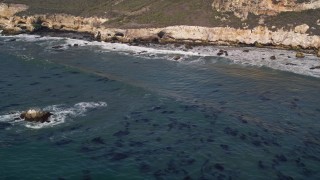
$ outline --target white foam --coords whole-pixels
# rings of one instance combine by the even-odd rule
[[[0,121],[3,122],[8,122],[14,125],[23,125],[28,128],[37,129],[56,126],[56,125],[64,123],[67,119],[73,119],[80,116],[84,116],[87,111],[91,109],[95,109],[108,106],[107,105],[107,103],[103,102],[80,102],[71,107],[67,107],[64,105],[54,105],[43,108],[44,111],[48,111],[54,114],[49,118],[50,122],[40,123],[27,122],[19,118],[21,111],[17,111],[13,113],[2,115],[0,115]]]
[[[195,47],[190,51],[199,52],[203,56],[211,57],[216,56],[220,49],[226,50],[228,52],[228,56],[222,55],[222,57],[227,59],[230,63],[239,64],[245,66],[267,67],[278,70],[292,72],[298,74],[316,77],[320,78],[320,69],[309,69],[316,66],[320,66],[319,58],[314,55],[310,54],[305,54],[305,58],[296,58],[296,52],[292,51],[284,50],[273,49],[261,48],[252,48],[222,47],[211,47],[207,46],[205,47]],[[271,60],[270,57],[274,55],[276,58],[276,60]],[[250,52],[243,52],[244,49],[248,49]]]
[[[314,55],[306,54],[305,58],[295,58],[295,52],[290,51],[278,50],[272,49],[274,50],[264,49],[255,49],[247,54],[239,50],[233,51],[229,54],[234,55],[230,59],[234,62],[232,63],[261,67],[266,67],[279,70],[284,71],[292,72],[298,74],[311,76],[320,78],[320,70],[315,70],[309,69],[316,66],[320,66],[320,62],[318,58]],[[274,56],[272,55],[276,56],[276,60],[271,60],[269,56]]]
[[[7,122],[11,121],[16,118],[19,118],[21,113],[20,111],[15,111],[17,112],[12,112],[8,114],[0,115],[0,122]]]
[[[309,69],[316,66],[320,66],[319,58],[311,54],[304,54],[307,56],[303,59],[294,57],[296,52],[292,51],[284,50],[261,48],[253,48],[245,47],[247,48],[230,47],[208,46],[203,46],[195,47],[186,51],[181,48],[173,47],[173,45],[163,46],[159,46],[155,45],[151,47],[131,46],[127,44],[98,42],[89,42],[84,40],[68,39],[66,41],[67,44],[77,44],[80,46],[98,46],[107,51],[112,51],[121,52],[130,55],[140,56],[146,58],[157,58],[159,57],[150,55],[162,55],[161,58],[163,58],[174,61],[174,55],[179,55],[182,57],[177,62],[187,63],[184,61],[191,57],[195,61],[187,61],[188,64],[195,64],[199,63],[203,65],[204,61],[201,57],[216,57],[220,49],[226,50],[228,52],[228,56],[222,55],[228,63],[232,63],[247,66],[266,67],[278,70],[292,72],[298,74],[316,77],[320,78],[320,70],[316,69]],[[276,60],[271,60],[270,56],[276,55]],[[250,52],[243,52],[244,49],[248,49]],[[213,59],[212,63],[218,62]]]
[[[80,46],[98,46],[105,50],[109,51],[113,51],[120,52],[118,51],[125,52],[130,52],[142,54],[149,54],[147,55],[154,54],[160,54],[164,55],[171,54],[181,55],[196,56],[198,55],[198,53],[189,51],[190,52],[180,50],[168,49],[154,48],[150,47],[136,46],[120,43],[113,43],[105,42],[91,41],[72,39],[66,39],[66,43],[69,44],[77,44]]]
[[[40,41],[55,40],[62,40],[66,38],[58,37],[45,36],[35,35],[24,34],[20,34],[18,35],[14,35],[6,36],[4,37],[16,38],[17,41],[34,42]]]
[[[144,58],[151,59],[160,57],[168,60],[190,64],[203,64],[205,61],[200,57],[216,57],[220,49],[226,50],[228,52],[228,56],[222,55],[225,59],[227,63],[232,63],[247,66],[266,67],[278,70],[292,72],[298,74],[316,77],[320,78],[320,69],[309,69],[316,66],[320,66],[320,61],[315,55],[307,54],[305,58],[301,59],[296,58],[294,51],[260,48],[251,48],[247,47],[243,48],[235,47],[202,46],[195,47],[186,51],[186,50],[181,47],[175,47],[172,45],[163,46],[159,45],[152,45],[152,47],[132,46],[127,44],[80,40],[67,38],[55,37],[42,37],[35,35],[31,35],[21,34],[23,35],[9,36],[10,37],[14,37],[26,41],[61,40],[62,49],[67,49],[71,45],[78,44],[78,46],[95,46],[100,47],[100,51],[112,52],[116,52],[128,55],[138,56]],[[178,54],[181,58],[177,61],[173,59]],[[276,60],[271,60],[270,56],[276,55]],[[243,52],[244,49],[249,49],[249,52]],[[45,44],[51,48],[52,44]],[[212,60],[211,63],[217,62],[216,60]],[[195,61],[189,61],[191,57]],[[288,58],[289,55],[292,58]]]

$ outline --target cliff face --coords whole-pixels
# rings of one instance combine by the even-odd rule
[[[243,44],[261,46],[273,46],[291,48],[316,49],[320,49],[320,36],[306,34],[310,26],[304,24],[300,25],[288,31],[282,29],[272,30],[265,26],[258,26],[252,29],[241,29],[226,27],[211,27],[213,28],[196,26],[171,26],[163,28],[145,28],[131,29],[109,28],[102,25],[108,21],[108,19],[93,17],[87,18],[63,14],[42,15],[22,16],[16,16],[15,13],[25,10],[27,6],[1,4],[0,13],[0,26],[6,33],[21,33],[38,31],[38,29],[45,28],[57,30],[63,30],[79,32],[85,32],[93,34],[97,40],[108,41],[131,42],[145,42],[168,43],[182,43],[209,44],[221,44],[228,45]]]
[[[42,15],[24,16],[15,16],[16,13],[26,10],[29,7],[21,5],[15,5],[11,4],[9,5],[2,3],[0,6],[0,27],[6,31],[13,34],[17,33],[32,32],[38,29],[43,27],[55,30],[77,31],[80,32],[93,32],[97,28],[101,26],[105,22],[109,20],[107,19],[95,17],[86,18],[63,14]]]
[[[313,48],[320,48],[320,36],[310,36],[301,32],[287,31],[282,30],[274,31],[269,30],[267,27],[259,26],[251,30],[247,30],[224,27],[208,28],[204,27],[188,26],[171,26],[173,27],[138,30],[140,29],[130,29],[125,31],[124,39],[131,39],[139,37],[150,37],[157,38],[157,34],[162,31],[164,34],[160,40],[160,41],[169,42],[183,41],[184,42],[222,44],[234,44],[241,43],[249,45],[255,45],[259,44],[263,45],[284,46],[292,47]],[[302,27],[298,27],[299,30]]]
[[[232,12],[238,17],[244,20],[247,19],[249,13],[252,13],[256,15],[275,15],[282,12],[295,11],[300,11],[312,9],[316,9],[320,8],[320,0],[315,0],[307,2],[301,3],[299,3],[295,0],[214,0],[213,4],[212,5],[213,8],[223,12]]]

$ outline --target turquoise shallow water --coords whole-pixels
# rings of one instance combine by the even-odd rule
[[[188,57],[182,62],[168,61],[166,55],[153,55],[153,59],[145,56],[137,56],[122,52],[108,52],[96,46],[72,47],[62,50],[53,49],[51,46],[65,44],[64,40],[6,41],[11,38],[0,39],[0,98],[0,179],[320,179],[320,173],[320,96],[320,79],[265,68],[248,67],[231,64],[227,60],[214,57]],[[42,125],[32,124],[14,120],[14,116],[19,112],[33,107],[51,110],[55,113],[51,123]]]

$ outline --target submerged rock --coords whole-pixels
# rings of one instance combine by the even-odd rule
[[[181,56],[175,56],[173,59],[177,61],[181,59]]]
[[[14,38],[12,39],[5,40],[5,42],[13,42],[17,40]]]
[[[320,66],[316,66],[309,68],[312,70],[316,69],[320,69]]]
[[[53,49],[60,49],[64,47],[62,45],[58,45],[56,46],[52,46]]]
[[[218,50],[220,51],[216,54],[219,56],[223,55],[224,54],[226,56],[228,56],[228,52],[224,50]]]
[[[295,66],[298,64],[290,63],[286,63],[286,65],[290,65]]]
[[[193,49],[193,46],[190,44],[185,44],[185,48],[188,49]]]
[[[304,58],[305,57],[304,53],[300,52],[297,52],[296,55],[297,58]]]
[[[40,122],[42,123],[46,122],[50,122],[49,119],[50,116],[53,115],[51,112],[35,110],[33,109],[31,109],[25,112],[23,112],[20,114],[20,118],[26,120],[24,121],[35,122]]]
[[[218,50],[220,51],[216,54],[219,56],[223,55],[224,51],[222,50]]]

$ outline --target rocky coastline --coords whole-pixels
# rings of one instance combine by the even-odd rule
[[[19,34],[24,33],[44,35],[50,33],[60,34],[63,36],[69,36],[70,34],[81,34],[78,36],[74,36],[74,38],[86,38],[94,40],[109,42],[134,43],[136,44],[143,43],[152,43],[167,44],[169,43],[186,44],[191,46],[196,45],[221,45],[244,46],[264,47],[282,49],[286,49],[315,54],[320,57],[320,36],[316,35],[310,35],[307,33],[309,26],[305,24],[300,25],[289,31],[283,29],[271,30],[265,26],[258,26],[252,29],[239,29],[228,27],[211,27],[189,26],[172,26],[160,28],[144,28],[130,29],[110,28],[103,26],[107,19],[96,17],[91,17],[87,18],[64,14],[55,14],[47,15],[43,14],[27,16],[21,16],[16,14],[29,8],[25,5],[17,4],[8,4],[2,3],[0,6],[0,28],[3,34]]]

